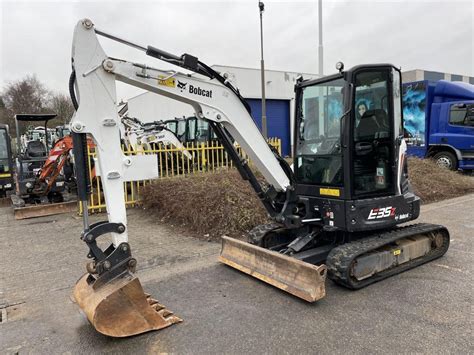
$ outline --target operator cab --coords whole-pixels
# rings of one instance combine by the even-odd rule
[[[341,197],[349,198],[365,196],[371,197],[394,194],[396,177],[390,171],[396,160],[392,146],[392,137],[400,137],[401,131],[400,72],[390,65],[381,66],[361,66],[339,74],[320,80],[304,81],[297,85],[297,95],[300,109],[297,113],[297,121],[295,153],[296,178],[299,184],[306,185],[337,188]],[[353,171],[353,176],[344,176],[344,171]],[[345,163],[352,168],[343,169]],[[393,97],[395,105],[390,105]]]
[[[404,147],[401,149],[403,133],[400,87],[401,79],[400,70],[389,64],[360,65],[346,71],[320,79],[300,81],[296,84],[296,94],[295,165],[296,193],[308,199],[306,210],[319,210],[323,216],[337,209],[359,210],[358,206],[376,198],[387,198],[387,206],[396,205],[392,200],[401,195],[402,174],[398,174],[399,159],[403,159]],[[338,226],[346,230],[358,229],[357,224],[363,225],[367,221],[360,221],[362,216],[348,220],[343,218],[331,221],[331,226]],[[369,211],[359,211],[365,216]],[[369,221],[375,226],[378,221]],[[328,204],[330,212],[326,211]]]
[[[182,144],[189,144],[208,143],[212,141],[217,141],[217,137],[215,133],[212,128],[209,124],[209,122],[203,119],[197,118],[194,116],[178,118],[166,122],[166,128],[175,134]]]
[[[29,197],[32,193],[33,187],[36,180],[36,176],[46,161],[52,141],[52,131],[47,128],[48,122],[54,119],[58,115],[54,114],[15,114],[17,141],[17,156],[16,163],[17,169],[16,173],[17,181],[17,193],[19,197]],[[21,144],[22,139],[20,122],[24,125],[28,123],[40,123],[44,123],[43,127],[37,127],[31,132],[31,136],[26,140],[25,145]]]

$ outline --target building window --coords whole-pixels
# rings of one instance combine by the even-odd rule
[[[462,75],[458,75],[452,74],[451,77],[451,81],[463,81]]]
[[[428,71],[424,71],[424,80],[436,81],[444,79],[444,73]]]

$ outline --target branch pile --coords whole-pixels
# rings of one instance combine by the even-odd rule
[[[460,196],[474,192],[474,177],[465,175],[461,173],[439,168],[433,160],[427,159],[409,158],[408,165],[408,171],[411,182],[416,194],[420,197],[423,203],[429,203],[442,200]]]
[[[241,238],[253,227],[268,221],[267,213],[248,182],[243,180],[235,169],[226,169],[211,173],[201,173],[188,176],[158,179],[146,186],[142,195],[144,207],[163,221],[181,225],[199,236],[209,239],[217,240],[223,235]]]

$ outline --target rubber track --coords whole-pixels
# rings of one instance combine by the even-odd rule
[[[350,289],[359,289],[386,278],[410,269],[437,258],[445,254],[449,247],[449,232],[444,226],[431,224],[427,224],[421,223],[397,228],[393,230],[371,236],[352,242],[344,244],[333,249],[328,256],[326,262],[328,273],[328,277],[335,282]],[[426,234],[431,232],[441,232],[444,238],[442,247],[432,250],[426,255],[378,273],[371,277],[360,281],[351,276],[351,266],[354,260],[361,255],[401,239],[422,234]]]
[[[274,230],[282,227],[282,225],[277,223],[267,223],[269,224],[264,224],[256,226],[252,230],[248,232],[248,241],[252,244],[259,246],[262,246],[263,239],[266,234]]]

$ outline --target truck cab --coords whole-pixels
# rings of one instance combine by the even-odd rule
[[[437,82],[423,81],[403,84],[403,103],[405,130],[405,136],[408,147],[408,154],[424,158],[429,157],[434,159],[440,167],[455,170],[474,170],[474,86],[467,83],[441,80]]]

